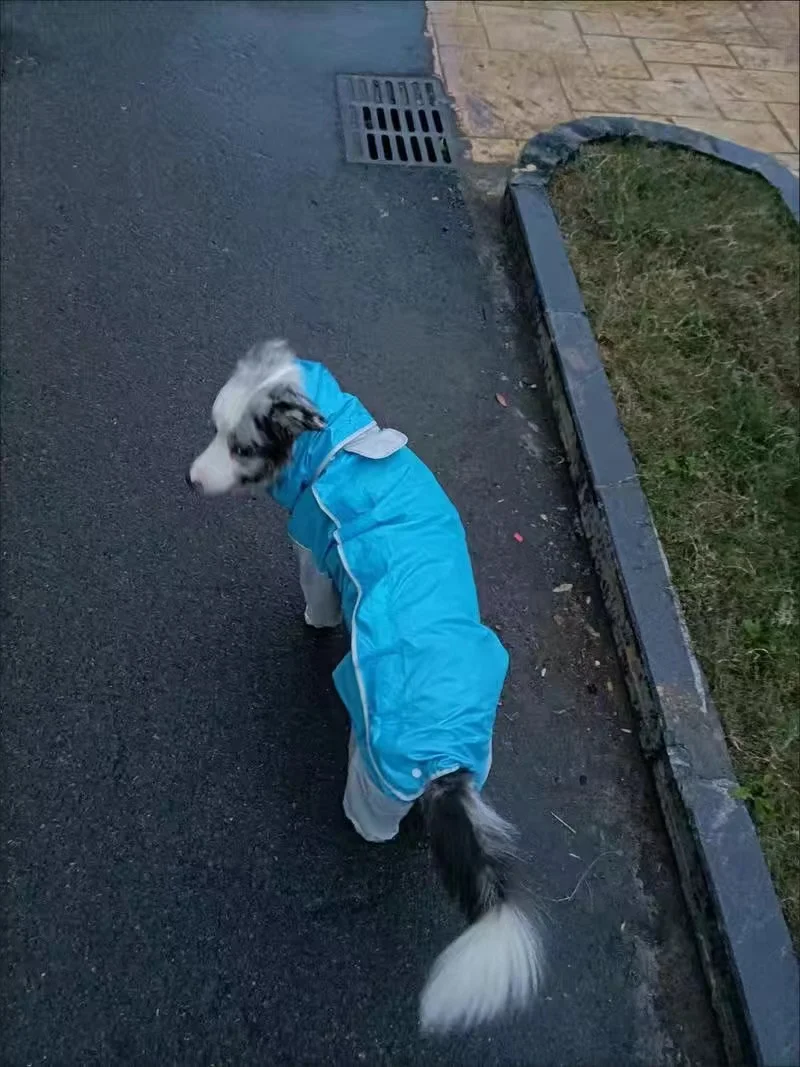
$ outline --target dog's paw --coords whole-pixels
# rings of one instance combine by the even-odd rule
[[[340,611],[328,617],[323,616],[319,617],[313,615],[309,607],[305,607],[304,620],[309,627],[317,629],[334,628],[340,625],[342,621],[342,615]]]

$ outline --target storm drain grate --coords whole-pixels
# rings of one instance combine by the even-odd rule
[[[455,138],[449,104],[437,79],[424,75],[388,76],[382,75],[351,74],[337,76],[337,89],[343,125],[347,161],[354,162],[422,167],[448,167],[454,165]]]

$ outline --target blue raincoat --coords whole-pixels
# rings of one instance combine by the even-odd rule
[[[402,801],[416,800],[431,779],[460,767],[472,771],[478,789],[484,784],[491,762],[491,738],[497,706],[508,666],[508,655],[495,634],[481,624],[476,592],[464,531],[456,510],[430,470],[402,443],[394,453],[375,460],[346,449],[357,447],[357,437],[376,423],[357,398],[342,391],[333,376],[321,365],[300,360],[304,393],[327,420],[324,431],[303,433],[295,443],[292,461],[269,491],[275,500],[290,511],[289,532],[294,541],[311,551],[318,570],[332,579],[340,594],[344,618],[351,635],[351,649],[333,673],[335,686],[349,713],[357,743],[371,778],[383,794]]]

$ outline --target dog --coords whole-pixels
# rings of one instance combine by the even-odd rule
[[[352,647],[333,674],[351,721],[348,774],[343,803],[345,815],[363,838],[376,843],[391,840],[414,803],[422,805],[434,860],[448,894],[459,903],[468,927],[436,960],[421,995],[419,1017],[423,1032],[464,1030],[527,1006],[537,991],[544,966],[539,931],[521,906],[513,828],[479,795],[491,763],[491,734],[509,657],[495,634],[480,623],[476,592],[463,527],[455,509],[430,470],[412,453],[403,434],[379,427],[357,398],[344,392],[322,364],[298,360],[283,340],[253,346],[218,394],[211,410],[216,434],[186,475],[190,487],[209,496],[245,490],[265,491],[290,512],[289,531],[298,560],[307,625],[330,628],[345,620]]]

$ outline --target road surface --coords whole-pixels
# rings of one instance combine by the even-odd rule
[[[509,297],[493,172],[386,169],[344,163],[335,105],[335,73],[430,71],[422,3],[76,3],[12,4],[4,7],[2,107],[3,809],[2,1063],[7,1064],[479,1064],[717,1064],[717,1039],[666,839],[618,675],[530,338]],[[521,829],[531,889],[545,916],[550,959],[546,987],[529,1016],[474,1035],[437,1043],[416,1034],[416,1000],[428,967],[462,925],[440,889],[413,819],[396,844],[368,847],[346,825],[341,809],[347,726],[329,679],[344,639],[307,632],[283,517],[266,501],[202,501],[183,486],[186,465],[208,439],[210,402],[234,362],[255,339],[286,335],[304,356],[324,361],[385,423],[403,429],[460,507],[467,527],[484,614],[511,651],[512,669],[500,710],[489,796]]]

